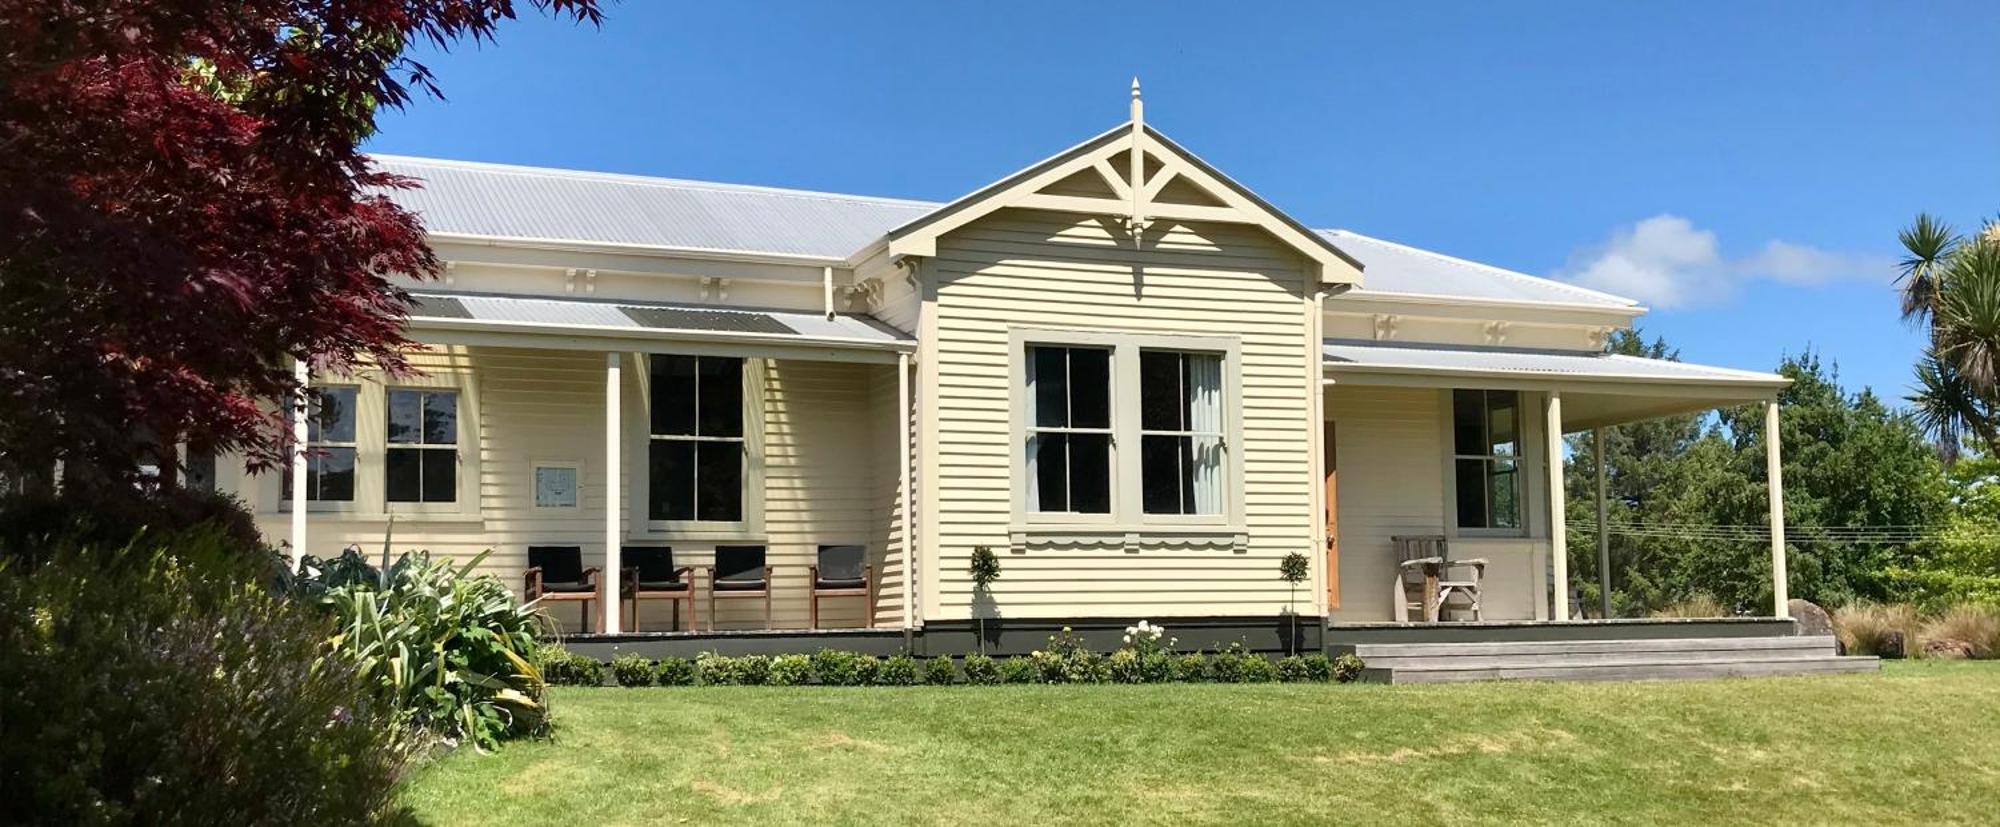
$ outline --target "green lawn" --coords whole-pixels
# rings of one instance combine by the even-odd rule
[[[405,799],[420,820],[436,824],[843,823],[847,824],[1074,823],[1543,822],[1977,822],[1992,819],[2000,802],[2000,663],[1893,663],[1881,675],[1613,684],[1487,684],[1448,686],[1171,685],[1054,687],[569,689],[554,696],[562,728],[554,741],[511,745],[497,755],[455,754],[419,772]]]

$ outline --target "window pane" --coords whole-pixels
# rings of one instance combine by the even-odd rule
[[[192,448],[188,450],[185,477],[186,487],[193,492],[214,493],[216,489],[216,455],[211,451]],[[284,472],[289,474],[288,467]]]
[[[743,445],[736,442],[700,442],[697,449],[696,494],[697,520],[737,522],[742,519],[742,498],[743,478],[742,467]]]
[[[742,377],[743,363],[741,359],[705,357],[698,360],[699,390],[698,433],[703,436],[736,437],[743,435]]]
[[[651,440],[649,448],[649,498],[648,511],[650,520],[688,520],[694,518],[695,443],[689,441],[669,440]]]
[[[385,460],[385,480],[388,502],[420,502],[422,494],[422,449],[410,448],[392,448],[387,450]]]
[[[356,388],[316,388],[316,412],[308,417],[309,431],[308,442],[353,442],[355,438],[355,408]]]
[[[695,435],[695,383],[696,361],[694,357],[686,356],[652,355],[649,359],[650,405],[651,434]]]
[[[441,503],[456,502],[457,451],[450,449],[417,450],[422,456],[422,501],[427,502]]]
[[[1458,527],[1464,528],[1483,528],[1488,526],[1486,486],[1486,461],[1474,459],[1460,459],[1455,462],[1455,478]]]
[[[1035,476],[1036,488],[1035,509],[1044,512],[1063,512],[1068,510],[1068,435],[1059,433],[1035,434],[1029,441],[1029,465]]]
[[[1454,390],[1453,395],[1453,412],[1454,453],[1461,455],[1482,455],[1486,454],[1484,422],[1484,393],[1476,390]]]
[[[1072,434],[1069,441],[1070,486],[1070,510],[1079,513],[1103,514],[1110,512],[1110,461],[1109,456],[1110,440],[1107,434]]]
[[[457,443],[457,402],[458,394],[454,391],[432,391],[424,393],[423,408],[423,440],[425,444],[438,445],[451,445]]]
[[[391,443],[415,444],[422,442],[422,392],[413,390],[388,390],[387,395],[387,441]]]
[[[1497,528],[1520,528],[1519,476],[1517,463],[1513,461],[1494,461],[1489,464],[1491,474],[1489,488],[1491,499],[1490,512],[1490,526]]]
[[[1186,397],[1183,385],[1182,354],[1160,351],[1142,351],[1140,359],[1141,425],[1143,430],[1160,431],[1179,431],[1188,429],[1186,413]]]
[[[1151,514],[1176,514],[1187,513],[1191,482],[1186,464],[1192,441],[1189,437],[1147,435],[1142,438],[1142,496],[1144,512]]]
[[[1499,456],[1512,456],[1516,454],[1517,428],[1519,413],[1517,402],[1518,394],[1510,391],[1488,391],[1486,399],[1488,410],[1487,419],[1489,428],[1487,437],[1489,448],[1488,453]]]
[[[317,499],[323,501],[335,501],[344,502],[353,500],[355,468],[355,448],[331,448],[326,450],[326,455],[317,459],[321,470],[317,475]]]
[[[1070,426],[1080,428],[1110,428],[1110,350],[1077,348],[1070,350],[1069,380],[1070,402]]]
[[[1044,427],[1065,427],[1069,425],[1068,410],[1068,390],[1067,349],[1052,347],[1030,347],[1030,386],[1035,396],[1035,424]]]

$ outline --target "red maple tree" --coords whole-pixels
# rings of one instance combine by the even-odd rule
[[[0,0],[0,477],[43,479],[59,460],[72,483],[125,483],[143,459],[179,442],[242,454],[259,468],[286,461],[286,412],[271,400],[297,400],[291,365],[296,358],[336,372],[366,364],[402,371],[407,296],[387,279],[391,273],[430,277],[439,269],[416,218],[382,193],[416,183],[380,172],[360,150],[381,107],[405,107],[414,90],[438,94],[430,71],[404,54],[407,45],[486,41],[516,10],[504,0]],[[535,8],[595,25],[601,16],[597,0],[531,0]]]

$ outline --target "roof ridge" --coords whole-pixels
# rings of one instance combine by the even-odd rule
[[[562,179],[577,179],[650,186],[702,189],[719,192],[758,193],[818,200],[889,204],[934,209],[943,203],[922,200],[715,181],[529,165],[404,155],[389,153],[368,153],[371,159],[403,162],[425,165]]]
[[[1318,230],[1322,234],[1351,236],[1367,241],[1434,258],[1454,265],[1487,272],[1517,280],[1551,287],[1577,294],[1617,303],[1626,306],[1638,306],[1639,302],[1629,298],[1586,288],[1554,279],[1536,276],[1485,263],[1474,261],[1341,228]]]

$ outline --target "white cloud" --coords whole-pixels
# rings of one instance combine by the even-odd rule
[[[1744,282],[1761,279],[1796,285],[1818,285],[1841,280],[1885,280],[1894,277],[1894,261],[1886,257],[1839,253],[1781,240],[1769,240],[1753,254],[1733,258],[1722,255],[1715,232],[1697,227],[1685,217],[1661,214],[1615,230],[1607,241],[1575,252],[1556,277],[1587,287],[1635,299],[1655,308],[1669,308],[1720,302],[1729,299]]]

